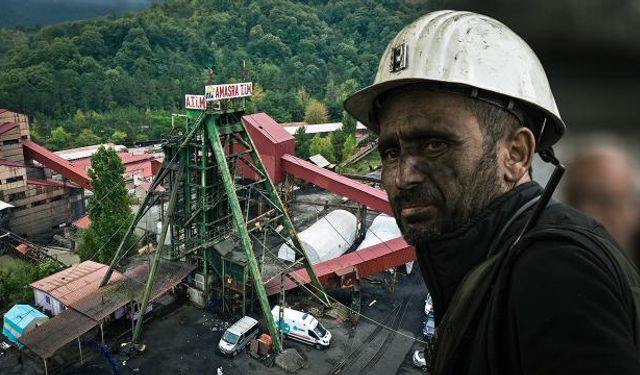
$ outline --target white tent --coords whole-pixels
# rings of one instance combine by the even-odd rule
[[[349,212],[344,210],[336,210],[331,212],[303,231],[298,233],[298,237],[306,254],[311,264],[320,263],[337,257],[345,253],[353,244],[356,238],[357,226],[357,220],[356,216]],[[285,260],[293,262],[296,258],[294,249],[291,247],[290,240],[281,246],[278,252],[278,257]]]
[[[394,239],[401,236],[401,232],[394,218],[385,214],[379,214],[373,221],[367,231],[364,239],[358,247],[356,251]],[[407,274],[411,273],[413,265],[413,262],[407,262],[406,267]]]

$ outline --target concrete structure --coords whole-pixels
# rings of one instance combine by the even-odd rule
[[[45,323],[49,319],[46,315],[29,305],[21,304],[16,304],[4,315],[3,322],[3,329],[2,333],[13,343],[21,349],[23,346],[18,339],[28,332]]]
[[[54,179],[51,170],[34,163],[25,150],[24,145],[31,143],[27,116],[0,108],[0,200],[13,206],[7,225],[8,229],[20,236],[34,238],[44,238],[48,237],[59,228],[69,225],[84,213],[83,191],[80,187],[61,179]]]

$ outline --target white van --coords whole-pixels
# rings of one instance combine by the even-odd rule
[[[317,319],[310,314],[288,308],[284,309],[284,322],[279,322],[279,306],[275,306],[272,310],[272,316],[277,326],[282,326],[284,333],[287,338],[293,339],[313,346],[317,349],[325,348],[330,346],[331,338],[331,333],[322,326]]]
[[[245,316],[236,322],[225,331],[219,343],[218,348],[221,353],[225,355],[230,355],[235,357],[251,340],[257,337],[259,332],[259,323],[257,320],[247,316]]]

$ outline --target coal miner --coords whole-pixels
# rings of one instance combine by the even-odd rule
[[[489,17],[468,12],[440,11],[427,14],[406,27],[390,42],[381,59],[374,84],[350,96],[345,103],[345,109],[379,136],[379,150],[383,164],[382,178],[392,209],[406,241],[414,245],[425,283],[433,298],[437,328],[435,343],[427,351],[431,374],[640,374],[640,282],[637,270],[603,227],[590,218],[550,198],[564,170],[551,148],[566,132],[541,62],[527,44],[506,26]],[[531,179],[531,164],[535,154],[556,167],[545,189]]]

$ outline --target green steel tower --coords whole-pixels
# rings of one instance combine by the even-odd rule
[[[187,109],[185,128],[181,134],[164,145],[165,161],[123,242],[127,241],[135,226],[158,194],[155,189],[162,181],[170,198],[161,233],[159,244],[164,243],[170,232],[170,245],[159,246],[154,257],[140,311],[145,311],[156,275],[157,265],[161,258],[186,261],[198,266],[201,289],[205,301],[216,295],[221,302],[223,310],[231,304],[230,295],[241,296],[241,308],[244,315],[247,304],[253,308],[253,300],[257,299],[277,352],[281,351],[282,346],[267,297],[260,259],[264,259],[264,252],[270,252],[266,239],[290,240],[298,254],[295,265],[304,265],[319,299],[328,307],[329,301],[299,241],[293,224],[281,200],[241,119],[245,111],[245,97],[206,101],[206,109]],[[134,334],[133,342],[138,343],[143,319],[139,319]],[[234,90],[226,88],[216,95],[233,96]],[[110,267],[115,266],[123,256],[120,248]],[[106,284],[111,274],[109,271],[101,284]],[[217,287],[209,281],[214,278],[220,281]],[[261,249],[262,257],[257,257],[255,249]],[[205,108],[202,97],[201,108]]]

